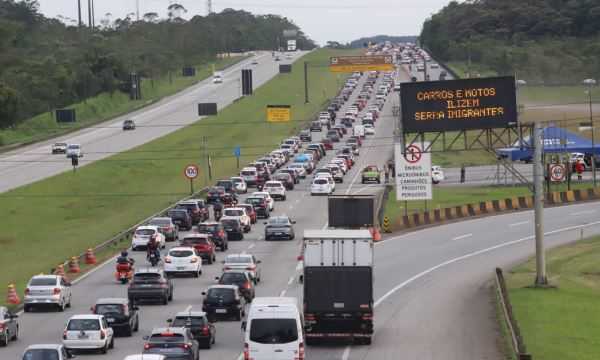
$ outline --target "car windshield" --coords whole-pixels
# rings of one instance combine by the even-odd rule
[[[244,211],[243,210],[231,209],[225,209],[224,213],[226,217],[227,216],[242,216],[244,215]]]
[[[224,187],[225,188],[231,187],[232,183],[229,181],[220,181],[216,183],[218,184],[216,185]]]
[[[214,232],[218,230],[219,226],[218,224],[204,224],[200,223],[199,225],[198,223],[197,231],[201,233],[206,232]]]
[[[150,222],[151,225],[160,226],[170,226],[171,224],[171,220],[167,218],[161,219],[157,219],[156,217],[154,220],[153,218]]]
[[[69,321],[67,328],[68,331],[79,331],[83,330],[87,331],[100,330],[100,321],[97,319],[73,319]]]
[[[269,220],[268,225],[276,225],[280,226],[283,225],[288,225],[289,223],[288,219],[286,218],[273,218]]]
[[[155,232],[155,230],[151,229],[137,229],[135,233],[136,235],[149,236],[154,234]]]
[[[226,272],[221,276],[220,283],[223,284],[237,284],[246,282],[246,278],[244,274],[240,273],[236,273],[232,272],[228,273]]]
[[[159,282],[160,278],[161,278],[160,274],[156,273],[139,273],[134,275],[134,282]]]
[[[60,359],[58,351],[54,349],[31,349],[27,350],[23,356],[23,360],[58,360]]]
[[[288,181],[289,179],[289,174],[279,174],[275,176],[276,179],[280,181]]]
[[[248,198],[244,201],[247,203],[254,205],[260,205],[262,203],[262,199],[260,198],[255,197],[253,198]]]
[[[78,149],[81,147],[78,145],[69,145],[68,148],[71,149]]]
[[[149,338],[150,342],[157,343],[176,343],[183,342],[185,337],[181,334],[170,333],[166,333],[164,334],[154,334]]]
[[[278,188],[281,187],[281,184],[277,183],[266,183],[265,186],[266,187]]]
[[[169,256],[176,257],[189,257],[193,255],[193,251],[191,250],[170,250],[169,252]]]
[[[185,218],[187,214],[187,211],[185,210],[170,210],[168,213],[169,217],[174,218]]]
[[[225,261],[226,263],[237,264],[243,264],[252,263],[252,258],[249,256],[228,256]]]
[[[172,324],[173,327],[201,327],[207,324],[207,322],[205,318],[201,316],[189,316],[183,317],[179,316],[174,319],[174,320]]]
[[[237,227],[239,223],[237,220],[231,219],[223,219],[222,222],[224,226],[231,227]]]
[[[329,182],[326,179],[320,178],[314,181],[315,184],[320,185],[326,184]]]
[[[56,278],[34,278],[30,280],[29,286],[55,286],[57,282]]]
[[[121,304],[97,304],[95,307],[95,313],[98,314],[102,315],[107,314],[122,314],[123,312],[123,305]]]
[[[305,166],[299,163],[292,163],[294,164],[290,164],[289,167],[292,168],[302,168]]]
[[[224,301],[225,302],[230,302],[234,300],[234,291],[233,289],[221,288],[210,288],[206,296],[207,299],[214,300],[220,299]]]
[[[283,344],[292,342],[298,340],[298,334],[296,320],[292,319],[270,318],[272,319],[252,319],[250,325],[250,340],[254,342],[265,344]]]
[[[242,171],[241,174],[245,176],[253,176],[257,173],[254,171]]]
[[[201,237],[187,237],[189,238],[184,238],[181,243],[184,245],[199,244],[209,244],[209,242],[207,238]]]

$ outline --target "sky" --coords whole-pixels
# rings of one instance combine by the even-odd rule
[[[445,6],[451,0],[294,0],[212,0],[214,11],[219,12],[226,8],[242,9],[255,14],[276,14],[287,17],[297,25],[312,39],[323,45],[329,40],[348,42],[362,37],[382,34],[387,35],[418,35],[425,19]],[[184,6],[189,11],[182,17],[190,18],[196,15],[207,15],[207,0],[94,0],[96,25],[108,13],[112,14],[112,20],[136,12],[136,3],[139,3],[140,18],[146,12],[156,12],[162,17],[166,17],[168,4],[175,2]],[[61,16],[73,19],[77,19],[77,0],[39,0],[40,10],[47,17]],[[87,19],[87,0],[80,0],[82,4],[82,19]]]

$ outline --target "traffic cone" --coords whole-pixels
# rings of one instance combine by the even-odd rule
[[[87,249],[85,256],[85,263],[89,265],[92,265],[97,263],[97,260],[93,252],[93,249],[89,248],[90,249]]]
[[[60,264],[56,266],[58,267],[54,270],[54,275],[62,276],[65,277],[64,265],[62,264]]]
[[[8,286],[7,303],[11,304],[16,305],[20,304],[21,301],[16,291],[15,286],[14,284],[9,284]]]
[[[78,258],[74,256],[75,257],[71,257],[68,264],[69,268],[69,273],[78,273],[81,271],[78,262]]]

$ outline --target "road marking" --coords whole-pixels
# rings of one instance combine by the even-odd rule
[[[279,296],[280,297],[284,297],[287,291],[287,289],[283,289],[285,290],[282,290]]]
[[[298,271],[302,269],[303,265],[302,261],[298,261],[296,268],[296,271]]]
[[[509,224],[508,226],[510,227],[514,227],[527,224],[530,222],[528,221],[521,221],[523,222],[518,222]]]
[[[294,276],[292,276],[289,278],[288,285],[291,285],[292,284],[294,280]]]
[[[581,211],[568,214],[572,216],[577,216],[582,215],[591,214],[596,212],[596,210],[584,210],[586,211]]]
[[[192,308],[192,305],[190,305],[183,311],[186,312],[190,312]]]
[[[455,237],[450,240],[455,241],[471,237],[474,235],[471,233],[467,234],[466,234]]]
[[[389,297],[399,290],[400,290],[419,279],[439,269],[464,260],[499,249],[524,242],[536,238],[532,235],[515,240],[503,243],[463,255],[449,260],[432,267],[419,273],[399,284],[387,292],[377,300],[375,301],[374,306],[376,308]],[[571,230],[577,229],[600,224],[600,221],[597,221],[581,225],[577,225],[561,228],[544,233],[544,235],[550,235]],[[347,360],[349,356],[351,348],[348,346],[344,351],[342,359]]]
[[[248,246],[248,250],[254,248],[255,246],[255,244],[251,244]]]

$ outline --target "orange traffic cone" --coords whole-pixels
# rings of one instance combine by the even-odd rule
[[[56,275],[65,277],[65,273],[63,264],[59,264],[55,270],[54,269],[54,274]]]
[[[89,265],[91,265],[96,264],[97,260],[93,252],[93,249],[89,248],[90,249],[87,249],[85,256],[85,263]]]
[[[11,304],[16,305],[20,304],[21,301],[16,291],[15,286],[14,284],[9,284],[8,286],[7,303]]]
[[[78,273],[81,271],[78,262],[78,258],[74,256],[73,258],[72,256],[68,263],[69,269],[69,273]]]

